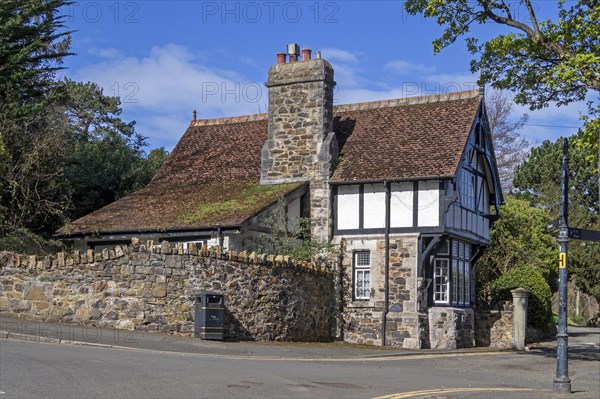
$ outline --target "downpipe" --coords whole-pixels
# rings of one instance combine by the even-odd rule
[[[389,264],[390,242],[389,233],[390,235],[390,204],[391,200],[390,183],[389,181],[384,181],[386,197],[385,228],[385,243],[384,276],[384,308],[382,312],[381,345],[386,347],[386,332],[387,316],[389,309]]]

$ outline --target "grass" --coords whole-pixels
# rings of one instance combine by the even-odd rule
[[[202,203],[185,218],[185,223],[194,224],[216,223],[227,217],[234,217],[244,215],[248,217],[277,200],[290,190],[298,185],[297,183],[273,185],[261,185],[257,182],[245,183],[245,187],[223,187],[222,193],[220,193],[222,200]],[[236,191],[239,192],[236,196]]]

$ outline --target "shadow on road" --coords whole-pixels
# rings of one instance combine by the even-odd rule
[[[596,362],[600,361],[600,329],[596,328],[576,327],[570,327],[568,332],[569,338],[569,344],[568,353],[569,359],[573,360],[590,361]],[[551,357],[556,357],[556,340],[542,342],[538,344],[534,344],[530,346],[530,353],[536,355]]]

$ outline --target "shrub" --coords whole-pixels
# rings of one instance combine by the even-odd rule
[[[512,300],[512,295],[509,291],[517,288],[523,288],[530,291],[528,307],[528,325],[546,330],[551,317],[551,291],[549,286],[540,271],[533,267],[529,266],[521,266],[510,270],[492,283],[492,297],[494,301],[508,300]]]

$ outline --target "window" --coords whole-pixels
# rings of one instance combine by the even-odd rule
[[[450,304],[454,306],[469,306],[473,295],[473,276],[471,272],[471,244],[460,240],[453,239],[449,239],[442,242],[438,248],[433,261],[433,301],[437,304]]]
[[[354,299],[361,300],[366,300],[370,299],[371,284],[370,257],[370,252],[366,251],[354,252]]]
[[[474,210],[475,208],[475,176],[471,173],[465,170],[462,170],[461,181],[461,189],[460,193],[461,197],[461,204],[466,208]]]
[[[451,255],[452,261],[452,268],[451,272],[452,276],[451,297],[451,303],[457,305],[468,306],[471,301],[471,266],[470,262],[471,254],[471,249],[470,244],[456,240],[452,240],[452,251]]]
[[[434,280],[435,282],[434,301],[437,303],[449,303],[448,293],[449,289],[448,267],[449,261],[448,259],[436,259],[435,262]]]

